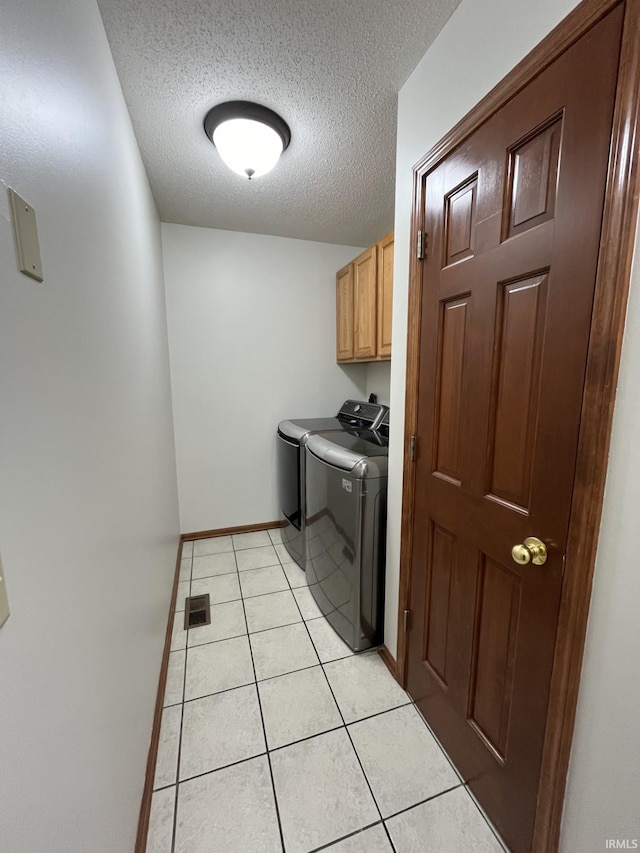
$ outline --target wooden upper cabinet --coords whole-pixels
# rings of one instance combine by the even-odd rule
[[[336,307],[337,329],[337,361],[353,360],[354,354],[353,313],[354,309],[353,264],[351,263],[338,272],[336,278]]]
[[[376,350],[378,359],[391,358],[392,307],[393,285],[394,251],[394,233],[390,231],[377,245],[378,256],[377,261],[377,345]]]
[[[375,358],[377,331],[376,321],[377,311],[377,253],[375,246],[363,252],[353,263],[354,271],[354,357],[359,360]]]
[[[336,278],[337,340],[337,362],[389,360],[391,354],[391,321],[393,274],[393,231],[375,245],[361,254],[351,263],[339,271]]]

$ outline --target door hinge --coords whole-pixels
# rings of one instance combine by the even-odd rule
[[[410,436],[409,453],[409,457],[410,461],[415,461],[416,457],[417,443],[417,436]]]
[[[425,259],[427,255],[428,245],[428,235],[420,229],[417,235],[417,258],[421,260]]]
[[[404,622],[403,623],[404,633],[407,633],[410,627],[410,620],[411,610],[404,610],[403,617]]]

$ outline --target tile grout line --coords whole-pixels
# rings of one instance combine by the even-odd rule
[[[180,719],[180,728],[178,746],[178,752],[176,765],[175,792],[172,827],[171,853],[175,853],[175,849],[177,829],[177,820],[179,789],[182,780],[180,778],[180,764],[182,745],[184,714],[186,687],[186,682],[188,659],[188,651],[190,647],[188,643],[189,631],[185,629],[186,633],[184,652],[185,656],[185,666],[183,675],[182,700],[179,704],[181,708]],[[263,734],[267,758],[268,762],[276,812],[282,849],[284,850],[284,842],[273,776],[268,750],[268,745],[258,686],[253,653],[249,636],[248,625],[244,603],[244,599],[240,585],[239,572],[235,547],[233,553],[236,566],[235,573],[238,577],[238,584],[241,594],[240,601],[242,602],[243,612],[246,629],[246,633],[252,661],[252,666],[254,673],[254,682],[260,711]],[[190,559],[189,584],[189,595],[191,595],[191,587],[193,580],[193,566],[195,557],[194,550],[194,546],[192,545],[190,556],[184,559]],[[181,648],[174,651],[183,651]],[[226,574],[233,574],[233,572],[225,573]],[[223,693],[228,691],[219,691]],[[163,714],[165,709],[163,705]],[[218,602],[221,603],[229,603],[227,602]],[[200,578],[195,579],[200,581]],[[166,786],[167,788],[172,786]]]
[[[214,696],[225,694],[234,690],[249,686],[252,684],[260,684],[266,681],[273,680],[313,669],[324,665],[321,663],[277,675],[257,681],[251,681],[244,684],[240,684],[233,687],[211,693],[205,694],[184,700],[183,704],[187,704]],[[406,707],[412,703],[408,702],[382,711],[378,711],[372,714],[359,718],[348,725],[366,721],[398,709]],[[317,735],[311,735],[292,742],[292,744],[315,737]],[[274,749],[268,751],[275,751],[284,747],[275,747]],[[179,703],[174,703],[176,704],[166,707],[176,707]],[[199,647],[191,647],[195,649]],[[333,663],[334,661],[328,662]],[[461,782],[460,784],[465,784]]]
[[[381,818],[383,828],[393,851],[397,853],[397,849],[394,843],[387,825],[386,821],[395,816],[411,809],[422,803],[416,803],[386,818],[382,814],[381,809],[376,799],[367,775],[350,733],[349,726],[345,722],[345,727],[350,741],[359,763],[364,776]],[[434,799],[443,794],[460,786],[457,785],[452,788],[433,796],[421,802],[426,802],[430,799]],[[405,707],[413,703],[408,693],[404,691],[409,701],[399,707]],[[380,713],[388,713],[397,709],[393,708]],[[361,722],[360,719],[351,723]],[[325,671],[325,677],[328,679]]]
[[[325,670],[325,664],[345,659],[348,655],[343,658],[337,658],[331,661],[322,662],[319,658],[319,654],[307,625],[307,621],[313,621],[313,619],[307,619],[303,616],[301,607],[294,593],[294,589],[300,589],[309,588],[304,586],[298,587],[293,587],[285,572],[284,574],[288,585],[288,589],[278,590],[272,592],[259,594],[252,596],[246,596],[241,592],[241,598],[236,600],[242,601],[243,611],[245,618],[245,623],[247,628],[246,635],[249,641],[249,645],[254,673],[254,682],[256,686],[256,691],[260,710],[263,733],[265,739],[266,753],[260,753],[259,755],[266,754],[268,759],[276,809],[281,839],[284,849],[284,843],[277,799],[270,758],[270,753],[281,750],[298,743],[315,738],[334,731],[338,731],[343,727],[346,731],[368,788],[371,794],[372,798],[380,817],[380,820],[359,829],[340,838],[333,840],[326,845],[314,849],[311,853],[319,853],[319,851],[325,850],[329,847],[346,839],[354,836],[366,830],[378,825],[382,826],[385,833],[393,850],[396,850],[387,827],[385,821],[391,819],[412,809],[424,804],[464,785],[461,781],[459,784],[445,790],[409,806],[396,812],[385,819],[381,812],[367,776],[350,734],[347,723],[337,702],[332,688]],[[265,724],[262,709],[258,684],[265,681],[277,678],[281,678],[291,674],[290,672],[272,676],[267,679],[262,679],[259,683],[257,676],[251,643],[246,616],[246,612],[245,603],[246,599],[256,598],[287,591],[291,591],[298,610],[303,621],[289,624],[303,624],[307,634],[319,660],[318,664],[314,664],[308,667],[304,667],[298,670],[292,672],[300,672],[320,666],[339,714],[342,721],[341,725],[289,743],[270,749],[268,743]],[[253,756],[248,759],[243,759],[239,762],[234,762],[230,765],[226,765],[190,778],[198,778],[225,768],[231,766],[242,763],[258,756]],[[352,722],[361,722],[365,720],[373,718],[397,709],[393,708],[387,709],[357,720]],[[282,627],[289,627],[289,625],[282,625],[256,632],[253,634],[265,633],[268,631],[277,630]],[[405,707],[410,704],[416,706],[412,699],[408,696],[408,701],[401,706],[397,707]],[[265,568],[274,568],[275,566],[263,566],[258,568],[244,571],[259,571]],[[420,713],[420,717],[429,731],[431,730]],[[248,685],[241,685],[234,688],[229,688],[229,690],[238,689],[243,686]],[[235,572],[239,577],[240,571],[237,567]],[[324,618],[322,613],[314,619]],[[206,697],[195,697],[192,701]],[[225,641],[223,639],[218,641],[211,641],[212,643]],[[474,805],[480,810],[474,799]],[[496,834],[492,827],[490,828],[495,836]],[[280,567],[284,566],[283,565],[280,557]],[[223,691],[218,691],[218,693],[228,692],[228,690]],[[455,774],[460,778],[458,774],[454,767]],[[187,650],[194,647],[187,646]],[[185,702],[188,700],[183,700],[183,708]],[[237,551],[234,549],[234,557]],[[220,602],[221,604],[230,602]],[[446,755],[441,747],[441,751]],[[240,549],[244,551],[249,549]],[[218,694],[209,694],[213,696]],[[194,558],[192,556],[192,564]],[[234,573],[230,572],[226,575]],[[210,643],[198,645],[206,645]]]
[[[314,617],[313,619],[305,620],[303,619],[299,621],[291,623],[287,623],[270,628],[262,629],[258,631],[245,631],[241,634],[238,634],[216,640],[212,640],[185,647],[192,648],[223,642],[228,639],[233,639],[241,636],[248,635],[264,634],[270,631],[278,630],[281,628],[290,627],[301,624],[308,621],[316,621],[316,619],[324,617]],[[229,602],[222,602],[221,604],[235,603],[239,601],[244,601],[244,599],[235,599]],[[370,649],[358,654],[367,654],[377,649]],[[185,650],[183,649],[173,649],[171,653]],[[340,660],[345,658],[333,658],[331,662],[335,660]],[[344,656],[346,659],[354,654]],[[219,606],[221,605],[211,605],[211,607]]]
[[[271,563],[266,565],[243,569],[236,568],[236,569],[223,572],[219,572],[215,574],[194,577],[193,580],[202,580],[214,577],[220,577],[232,574],[236,572],[243,574],[253,571],[258,571],[269,568],[282,568],[283,564],[279,562],[277,563]],[[214,557],[218,555],[210,555]],[[235,552],[227,552],[230,553],[237,553]]]
[[[184,780],[179,780],[179,770],[180,756],[182,744],[182,724],[184,712],[184,706],[188,700],[190,702],[207,697],[193,697],[195,699],[185,700],[186,680],[187,653],[190,648],[197,648],[198,646],[188,646],[188,631],[187,634],[187,644],[184,650],[185,654],[185,671],[183,681],[183,691],[180,738],[178,756],[178,769],[176,781],[176,796],[174,808],[173,834],[171,851],[175,853],[175,840],[177,824],[177,811],[178,789],[180,783],[211,774],[223,769],[243,763],[266,754],[269,765],[270,774],[282,847],[284,851],[284,840],[274,779],[270,756],[270,753],[281,750],[298,743],[315,738],[334,731],[338,731],[342,728],[346,729],[346,732],[372,798],[381,819],[332,841],[327,844],[313,849],[310,853],[319,853],[347,839],[358,835],[363,832],[376,826],[381,825],[387,837],[393,851],[397,850],[392,840],[388,829],[386,825],[386,821],[391,819],[439,797],[451,792],[459,787],[465,786],[462,780],[458,784],[425,799],[413,804],[390,815],[386,819],[383,817],[372,788],[350,734],[349,729],[336,698],[325,670],[325,665],[331,663],[348,658],[350,655],[324,662],[320,660],[319,654],[307,625],[307,622],[316,619],[324,618],[322,613],[318,616],[307,619],[303,616],[301,607],[292,590],[299,588],[302,589],[306,587],[293,587],[285,572],[285,577],[288,584],[289,591],[291,591],[302,620],[303,621],[289,624],[294,625],[303,624],[307,635],[318,658],[318,663],[310,666],[277,675],[258,681],[257,675],[251,642],[251,635],[249,632],[245,604],[245,597],[242,593],[240,598],[233,601],[241,600],[242,604],[246,629],[246,633],[238,636],[247,636],[247,640],[248,638],[254,676],[254,681],[250,683],[255,684],[261,718],[262,727],[265,743],[266,753],[261,753],[257,756],[253,756],[206,772]],[[322,732],[270,749],[268,743],[266,729],[258,684],[265,681],[284,677],[293,673],[315,668],[316,666],[320,666],[341,719],[342,724]],[[393,708],[384,710],[360,719],[353,721],[353,723],[359,722],[389,713],[395,710],[399,707],[405,707],[410,704],[414,706],[418,711],[420,718],[428,730],[434,737],[441,751],[448,760],[456,774],[457,778],[461,780],[460,774],[459,774],[442,748],[439,742],[421,713],[412,698],[407,694],[407,702],[400,706]],[[502,847],[503,843],[497,833],[483,814],[481,809],[471,794],[471,798],[484,820]],[[277,626],[252,633],[257,634],[264,633],[284,627],[289,627],[289,625]],[[216,695],[232,690],[241,688],[249,685],[240,685],[212,694],[206,695]],[[248,596],[249,599],[276,593],[263,593],[256,596]],[[224,642],[224,640],[218,640],[198,645],[208,645],[219,642]],[[254,570],[245,570],[248,571],[258,571],[263,568],[273,568],[268,566],[264,566]],[[191,562],[192,568],[194,561],[194,555],[191,555]],[[166,790],[171,785],[156,790]],[[364,654],[371,653],[376,649],[372,649]],[[239,568],[234,572],[239,576]],[[281,567],[283,564],[281,558],[279,558]],[[283,592],[288,590],[277,590],[276,592]],[[236,555],[235,549],[233,550],[234,556]],[[191,576],[190,583],[194,580]],[[222,604],[231,602],[219,602]],[[183,651],[179,649],[175,651]]]
[[[339,844],[346,840],[350,839],[375,827],[380,825],[384,827],[383,821],[377,821],[359,829],[354,831],[337,839],[319,847],[313,849],[308,853],[321,853],[321,851],[326,851],[333,847],[334,845]]]
[[[375,796],[374,792],[354,743],[348,726],[345,721],[345,729],[353,750],[357,759],[376,808],[380,816],[384,830],[394,851],[396,850],[388,830],[384,822],[384,818],[382,814],[381,809]],[[328,683],[328,678],[325,672],[325,676]]]
[[[232,553],[236,554],[239,552],[254,550],[257,548],[268,547],[273,547],[280,565],[291,564],[298,565],[294,559],[283,560],[277,552],[276,545],[280,545],[285,547],[283,542],[275,543],[271,540],[269,544],[260,546],[253,546],[250,548],[236,548],[232,543],[232,547],[230,550],[222,551],[217,551],[210,554],[197,554],[193,553],[192,558],[197,558],[209,556],[215,556],[221,554]],[[302,568],[301,571],[305,571]]]
[[[255,688],[260,714],[262,728],[270,777],[280,839],[281,849],[284,853],[285,848],[283,832],[277,796],[268,745],[268,741],[261,700],[258,686],[256,669],[250,637],[248,630],[248,624],[244,599],[241,599],[247,628],[247,637],[251,658],[254,675],[254,680]]]
[[[291,623],[287,623],[269,628],[261,629],[257,631],[248,631],[248,623],[246,633],[251,634],[258,634],[284,627],[288,627],[295,624],[300,624],[300,622],[295,622]],[[251,600],[258,597],[265,597],[263,596],[250,596],[247,600],[241,596],[240,598],[225,602],[221,602],[218,605],[212,604],[211,607],[221,606],[223,604],[228,604],[240,601]],[[204,645],[215,642],[219,642],[222,640],[213,640],[199,645]],[[283,592],[289,591],[291,590],[283,590]]]
[[[459,788],[464,786],[460,783],[430,796],[390,814],[387,818],[383,818],[384,822],[389,821],[416,808],[450,793]]]
[[[224,764],[208,770],[193,775],[180,780],[180,784],[197,779],[239,765],[252,760],[258,757],[266,756],[275,752],[279,752],[290,747],[322,736],[339,730],[345,727],[345,723],[341,723],[323,731],[271,748],[268,745],[265,732],[265,740],[266,746],[265,750],[254,755]],[[446,790],[418,802],[396,812],[389,816],[386,820],[411,809],[443,794],[462,786],[461,783]],[[157,789],[158,791],[165,790],[174,786],[170,784]],[[234,689],[242,689],[253,685],[249,684]],[[355,830],[348,835],[355,834],[362,830]],[[382,822],[380,821],[375,821],[372,825]],[[380,712],[384,714],[389,712]]]
[[[206,699],[212,696],[218,696],[224,693],[228,693],[232,690],[237,690],[241,687],[246,687],[251,684],[261,684],[265,681],[271,681],[277,678],[281,678],[311,669],[331,663],[337,663],[348,658],[337,658],[324,663],[320,661],[309,666],[302,666],[298,669],[294,669],[274,675],[270,675],[265,678],[260,678],[256,681],[248,681],[244,684],[237,684],[233,687],[226,687],[222,690],[216,690],[212,693],[204,693],[200,696],[193,696],[192,698],[183,700],[185,705],[191,702],[196,702],[200,699]],[[392,708],[386,708],[382,711],[376,711],[351,722],[360,723],[382,715],[400,708],[405,708],[413,703],[409,700],[401,705],[396,705]],[[189,646],[189,649],[198,649],[204,646],[212,646],[227,640],[217,640],[213,643],[202,643],[198,646]],[[249,638],[254,635],[246,634],[240,634],[234,637],[229,637],[230,640],[239,640],[243,637]],[[175,708],[181,702],[174,702],[172,706],[167,704],[166,708]],[[282,628],[290,628],[292,625],[283,625]],[[294,625],[301,625],[303,622],[294,622]],[[277,631],[277,628],[270,628],[269,630]],[[258,633],[265,634],[265,630]]]
[[[180,784],[195,780],[251,761],[256,758],[265,756],[269,753],[280,751],[294,745],[317,738],[329,733],[345,728],[344,723],[332,728],[271,749],[268,748],[263,752],[193,775],[180,780]],[[462,787],[466,787],[462,782],[458,784],[411,804],[371,824],[332,841],[309,852],[314,853],[348,838],[376,825],[382,824],[418,807],[436,799]],[[154,790],[154,794],[175,787],[177,783],[172,783]]]
[[[343,726],[348,727],[350,725],[354,725],[357,723],[365,722],[388,713],[407,707],[407,704],[377,712],[376,713],[365,717],[359,718],[348,724],[345,721],[342,725],[326,731],[334,730]],[[323,734],[323,732],[319,732],[319,733],[302,738],[289,744],[285,744],[279,747],[274,748],[272,751],[276,751],[285,748],[286,746],[301,742]]]
[[[198,773],[181,780],[181,784],[193,781],[219,772],[248,762],[260,757],[266,757],[268,751],[265,747],[265,750],[253,755],[215,767],[215,768]],[[251,686],[253,685],[246,685],[243,687]]]
[[[254,595],[242,596],[242,591],[240,586],[241,596],[238,598],[231,599],[224,601],[220,601],[211,604],[212,607],[231,602],[240,600],[240,598],[246,598],[250,599],[255,598],[261,598],[270,595],[275,595],[284,592],[293,592],[293,589],[304,589],[309,587],[298,587],[292,588],[289,586],[286,588],[265,593],[254,594]],[[215,575],[204,578],[196,578],[195,581],[204,580],[210,580],[217,577],[229,577],[233,574],[242,574],[242,572],[234,571],[236,572],[230,572],[223,575]],[[256,570],[248,570],[251,571],[260,571],[263,569],[258,569]],[[272,567],[261,567],[264,568],[277,568],[274,566]]]
[[[268,748],[268,752],[272,753],[281,751],[290,747],[316,738],[328,733],[340,730],[344,725],[341,723],[330,728],[298,739],[272,748]]]
[[[318,666],[318,663],[312,666],[304,667],[276,675],[271,676],[257,680],[254,675],[253,681],[216,691],[187,699],[184,700],[185,704],[216,695],[220,695],[249,685],[254,683],[257,684],[270,680],[305,671]],[[249,635],[244,634],[239,637],[234,637],[229,639],[239,639],[246,636],[250,643]],[[190,648],[200,648],[198,645]],[[176,707],[175,706],[167,706],[169,707]]]
[[[368,787],[377,810],[380,816],[380,822],[382,826],[390,844],[393,851],[396,851],[396,848],[391,837],[388,829],[386,825],[386,820],[391,819],[391,818],[396,816],[396,814],[400,814],[404,811],[408,811],[408,810],[428,801],[429,799],[433,799],[458,787],[460,787],[460,784],[453,787],[431,797],[426,800],[414,804],[406,809],[400,811],[391,815],[386,819],[382,815],[382,813],[379,806],[368,778],[365,770],[363,766],[356,748],[351,737],[348,725],[344,719],[344,717],[337,701],[326,672],[325,667],[325,663],[321,661],[320,664],[322,668],[323,673],[327,682],[328,686],[340,715],[343,720],[344,727],[355,754],[358,762]],[[398,709],[396,708],[392,708],[377,713],[352,722],[361,722],[367,719],[371,719],[382,714]],[[303,623],[306,629],[313,646],[316,648],[312,637],[307,627],[307,620],[303,618]],[[408,694],[406,694],[408,701],[402,705],[396,707],[405,707],[411,704],[416,705]],[[296,599],[296,605],[297,603],[302,617],[302,611]],[[454,767],[455,774],[460,778],[458,774]],[[326,849],[328,845],[323,848],[317,848],[318,850],[322,849]],[[322,613],[321,616],[316,618],[325,618]],[[338,842],[334,841],[329,844],[334,844]],[[329,661],[326,663],[332,663],[335,661]],[[337,660],[342,660],[346,658],[342,658]],[[426,723],[422,717],[422,715],[420,715],[424,722]],[[440,746],[439,742],[437,740],[438,746]],[[320,656],[316,649],[316,653]],[[430,727],[427,727],[430,731]],[[352,833],[353,835],[358,833]],[[344,837],[350,837],[349,835]]]
[[[343,722],[343,727],[345,731],[353,750],[376,809],[383,824],[384,830],[391,844],[393,850],[395,851],[395,847],[384,823],[384,819],[359,756],[354,745],[343,714],[338,702],[336,698],[323,664],[320,662],[323,674],[339,714]],[[319,659],[319,655],[303,617],[303,623],[313,647]],[[296,598],[296,603],[302,617],[302,612]]]
[[[369,782],[368,778],[360,760],[348,730],[348,726],[344,720],[344,718],[337,703],[332,689],[324,670],[324,663],[332,663],[336,660],[345,659],[343,658],[339,658],[332,661],[322,662],[322,661],[309,667],[305,667],[300,670],[295,670],[292,672],[297,672],[302,671],[320,666],[323,667],[323,673],[328,684],[331,693],[343,723],[339,726],[292,742],[270,749],[268,746],[268,742],[266,736],[266,729],[264,723],[264,719],[262,715],[262,708],[261,710],[261,714],[263,729],[267,751],[267,755],[271,752],[277,751],[293,745],[328,733],[332,731],[337,731],[341,728],[346,728],[351,743],[368,786],[373,798],[374,802],[377,808],[377,803]],[[426,799],[414,804],[391,815],[386,819],[390,819],[395,816],[409,810],[430,800],[449,792],[460,786],[462,783],[459,784]],[[380,821],[377,821],[368,827],[364,827],[344,837],[345,838],[350,837],[371,827],[380,824],[384,827],[385,833],[389,836],[389,834],[385,825],[385,818],[383,818],[379,808],[378,809],[380,816]],[[353,722],[359,722],[376,717],[394,710],[397,710],[397,708],[387,709],[368,716],[361,718]],[[306,621],[314,621],[312,620],[305,620],[303,616],[302,623],[292,623],[295,624],[304,624],[308,636],[317,655],[318,653],[316,647],[306,625]],[[231,765],[227,765],[217,768],[214,770],[208,771],[195,777],[189,777],[192,778],[198,778],[198,776],[208,775],[210,773],[215,772],[228,766],[233,766],[233,764],[237,764],[250,759],[244,759],[239,762],[235,762]],[[272,676],[268,679],[262,679],[261,681],[270,680],[274,678],[280,678],[293,673],[283,673],[276,676]],[[253,632],[256,633],[264,633],[270,630],[278,630],[279,627],[289,627],[287,626],[278,626],[278,627],[259,632]],[[405,707],[410,704],[414,704],[410,698],[409,698],[406,704],[397,707]],[[256,687],[259,682],[258,681],[254,663],[254,672]],[[344,839],[343,838],[332,841],[329,846]],[[302,617],[302,612],[299,605],[297,606]],[[325,846],[317,849],[317,850],[326,849],[326,844]],[[289,581],[289,589],[294,590],[291,586]],[[257,690],[259,702],[260,702],[259,695],[259,690]],[[253,654],[251,649],[252,657],[252,663],[253,661]],[[186,701],[198,701],[196,699]],[[229,692],[227,691],[219,691],[219,693],[224,692]],[[393,846],[393,843],[389,837],[390,842]],[[229,689],[240,689],[238,687]],[[244,598],[243,601],[243,611],[244,609]],[[260,753],[261,756],[266,753]],[[245,614],[245,622],[246,620],[246,612]],[[322,616],[315,618],[323,618]],[[239,687],[246,686],[247,685],[242,685]],[[210,694],[214,696],[218,694]],[[275,793],[275,785],[274,787],[274,795]],[[196,697],[199,698],[206,698],[204,697]]]
[[[472,793],[468,790],[467,786],[459,772],[442,746],[438,738],[437,738],[412,697],[407,692],[408,702],[399,707],[405,707],[410,704],[418,711],[419,716],[423,723],[434,739],[442,754],[448,762],[459,781],[457,785],[451,787],[432,796],[411,805],[390,815],[386,818],[382,817],[382,813],[380,812],[382,825],[394,851],[397,850],[395,846],[386,825],[386,821],[437,798],[453,791],[460,787],[464,787],[480,814],[492,833],[500,844],[506,850],[504,844],[497,831],[487,819]],[[363,773],[371,791],[375,803],[377,804],[367,776],[350,734],[348,725],[345,721],[345,727],[361,767]],[[386,710],[352,722],[360,722],[391,711],[396,708]],[[333,696],[333,691],[327,677],[326,679]],[[320,662],[322,666],[324,672],[324,663]],[[327,848],[318,848],[322,850]],[[327,662],[332,663],[333,661]],[[311,852],[316,853],[316,851]]]

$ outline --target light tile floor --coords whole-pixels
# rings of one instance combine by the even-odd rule
[[[320,615],[304,583],[304,573],[288,559],[277,529],[184,543],[177,610],[174,626],[146,853],[309,853],[320,850],[337,853],[499,853],[504,850],[408,696],[393,679],[375,651],[355,656]],[[210,593],[211,625],[183,631],[184,596]]]

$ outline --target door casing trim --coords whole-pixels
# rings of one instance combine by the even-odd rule
[[[567,772],[570,756],[603,501],[617,379],[620,360],[638,212],[638,139],[640,112],[640,0],[584,0],[570,14],[414,166],[410,246],[416,246],[417,232],[424,229],[422,192],[425,176],[602,18],[622,2],[625,10],[593,309],[583,397],[568,542],[532,846],[533,853],[552,853],[558,849]],[[410,439],[417,431],[422,265],[413,252],[410,261],[399,601],[397,675],[403,687],[407,680],[408,644],[404,626],[404,611],[410,608],[412,538],[414,515],[415,465],[410,459]]]

